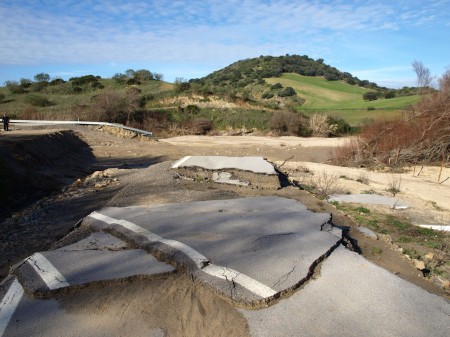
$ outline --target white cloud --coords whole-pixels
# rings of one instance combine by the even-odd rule
[[[259,0],[239,0],[183,1],[167,0],[149,1],[127,0],[105,1],[80,1],[68,0],[56,1],[44,0],[38,1],[25,0],[18,2],[0,2],[0,40],[2,44],[0,51],[0,64],[23,65],[59,63],[98,64],[137,62],[159,62],[225,65],[240,59],[264,54],[279,55],[290,53],[307,54],[312,57],[357,59],[359,55],[377,52],[397,47],[389,44],[390,33],[401,34],[402,30],[415,24],[424,25],[448,25],[449,0],[430,1],[425,4],[410,0],[388,1],[356,1],[352,2],[337,0],[325,1]],[[373,37],[382,42],[385,36],[386,45],[375,43]],[[346,56],[344,48],[351,50]]]

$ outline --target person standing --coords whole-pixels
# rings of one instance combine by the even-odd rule
[[[4,131],[9,131],[9,124],[10,120],[9,115],[8,117],[5,113],[2,119],[4,128]]]

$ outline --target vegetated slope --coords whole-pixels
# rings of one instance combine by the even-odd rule
[[[88,120],[121,123],[162,133],[166,130],[175,130],[186,133],[203,133],[215,129],[250,129],[269,130],[272,115],[281,112],[313,114],[320,113],[355,124],[361,124],[365,121],[395,116],[403,108],[415,102],[415,98],[405,96],[414,94],[414,87],[403,90],[392,90],[380,87],[375,83],[359,79],[348,72],[344,72],[324,63],[323,59],[314,60],[305,55],[286,55],[277,57],[266,56],[238,61],[203,78],[187,80],[179,79],[173,84],[162,81],[162,76],[154,77],[148,70],[128,71],[124,74],[116,74],[110,79],[103,79],[99,76],[89,75],[73,78],[68,81],[60,79],[50,80],[48,75],[42,80],[33,81],[21,79],[20,83],[12,81],[0,89],[0,114],[7,113],[15,119]],[[363,101],[363,94],[368,91],[376,93],[377,100]],[[386,92],[398,97],[384,99]],[[302,124],[308,122],[307,117]]]
[[[403,111],[416,103],[419,99],[419,95],[402,96],[386,99],[379,94],[380,97],[376,100],[370,101],[363,100],[363,94],[367,92],[367,88],[351,85],[343,81],[329,81],[322,77],[311,77],[289,73],[279,77],[265,79],[270,84],[280,83],[284,86],[291,86],[305,102],[298,110],[307,113],[326,113],[346,120],[351,123],[360,124],[363,119],[378,119],[382,118],[391,119],[397,116]]]

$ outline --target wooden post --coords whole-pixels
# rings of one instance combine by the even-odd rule
[[[442,156],[441,165],[439,173],[438,180],[437,182],[440,183],[441,175],[443,169],[444,161],[444,153]]]

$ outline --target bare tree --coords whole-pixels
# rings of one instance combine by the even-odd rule
[[[416,74],[417,78],[417,84],[419,88],[420,86],[420,93],[423,94],[425,89],[430,87],[431,83],[433,79],[430,73],[430,70],[424,66],[424,64],[420,61],[414,60],[412,64],[412,66]]]

